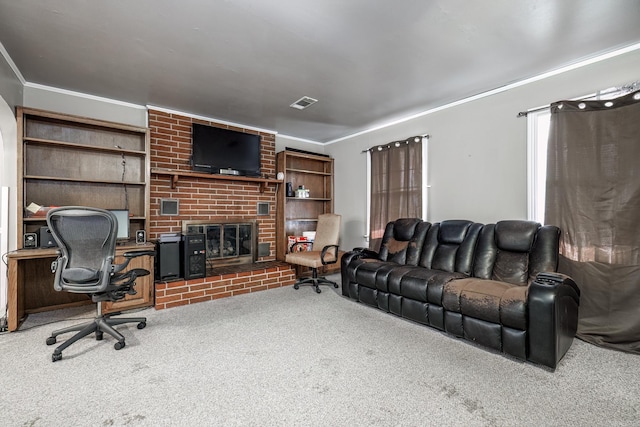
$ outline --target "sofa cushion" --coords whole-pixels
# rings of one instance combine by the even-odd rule
[[[526,307],[527,287],[515,285],[499,281],[470,278],[450,281],[445,285],[443,295],[443,307],[447,310],[478,319],[503,325],[522,330],[526,329]]]
[[[473,254],[482,225],[465,220],[446,220],[432,225],[427,234],[420,259],[419,265],[427,268],[449,272],[459,272],[468,276],[471,274],[473,262]]]
[[[513,221],[501,221],[495,224],[495,241],[497,249],[497,253],[493,270],[492,279],[513,284],[524,285],[528,283],[529,277],[529,259],[540,224],[535,222],[529,221],[511,220]]]
[[[409,244],[409,240],[404,241],[400,240],[396,240],[395,238],[390,238],[386,243],[387,257],[387,261],[394,262],[400,264],[404,264],[406,260],[407,250]]]
[[[355,274],[354,281],[361,285],[374,289],[376,288],[376,277],[379,269],[386,267],[389,268],[397,265],[396,263],[388,262],[370,258],[366,258],[358,260],[362,262],[358,266],[357,270],[355,270]]]
[[[404,241],[409,241],[413,236],[415,232],[416,227],[422,220],[415,218],[400,218],[393,222],[393,238],[397,240]]]
[[[527,308],[526,304],[527,302],[528,286],[513,286],[506,290],[502,297],[500,304],[501,323],[505,326],[521,330],[526,330],[527,326]]]
[[[423,302],[427,302],[427,290],[430,279],[434,276],[438,274],[438,271],[419,267],[415,267],[404,275],[401,279],[400,290],[400,294],[404,297]]]
[[[387,224],[382,238],[380,250],[378,256],[379,260],[394,262],[398,264],[417,265],[419,260],[420,254],[427,232],[432,224],[425,222],[418,218],[401,218]]]
[[[503,294],[510,285],[506,283],[497,281],[479,280],[470,279],[466,284],[460,295],[460,312],[465,315],[495,323],[500,323],[500,302]]]
[[[496,222],[495,229],[495,236],[498,249],[505,251],[520,252],[530,252],[534,242],[537,232],[541,224],[531,221],[511,220]]]
[[[403,297],[439,305],[442,305],[442,294],[445,284],[455,279],[467,277],[460,273],[445,272],[437,270],[433,270],[420,267],[416,267],[406,272],[401,278],[400,293]]]
[[[518,285],[526,285],[529,277],[529,254],[525,253],[498,251],[494,265],[492,279],[495,280]]]

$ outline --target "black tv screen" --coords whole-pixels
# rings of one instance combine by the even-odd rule
[[[260,148],[261,136],[194,123],[192,127],[192,167],[194,171],[218,174],[236,175],[257,177],[261,175],[260,165],[261,155]]]

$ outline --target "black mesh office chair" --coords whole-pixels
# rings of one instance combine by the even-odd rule
[[[59,246],[58,257],[52,264],[52,270],[55,274],[54,290],[89,294],[93,302],[97,303],[97,317],[90,322],[54,331],[46,341],[47,345],[55,345],[58,335],[75,331],[79,331],[55,349],[52,356],[54,362],[62,358],[62,351],[75,342],[94,332],[96,340],[102,340],[104,331],[118,340],[113,347],[118,351],[125,346],[125,338],[113,326],[132,322],[137,323],[137,329],[146,327],[146,317],[126,318],[112,318],[119,313],[102,314],[100,302],[105,301],[116,301],[136,292],[134,288],[136,278],[150,274],[149,270],[137,268],[121,273],[127,266],[132,258],[145,255],[154,255],[154,251],[144,250],[124,253],[125,261],[121,264],[114,264],[117,230],[117,221],[115,215],[108,211],[96,208],[71,206],[52,209],[47,216],[47,223],[52,235]]]

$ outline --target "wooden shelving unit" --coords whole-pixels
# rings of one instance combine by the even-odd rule
[[[284,183],[291,182],[294,191],[301,185],[308,189],[311,197],[307,198],[286,197],[286,185],[279,185],[277,191],[276,248],[276,258],[283,261],[287,252],[288,236],[299,236],[305,231],[312,231],[316,229],[318,215],[325,213],[332,213],[334,208],[333,197],[334,186],[333,181],[333,159],[329,157],[286,150],[276,154],[276,171],[284,173]]]
[[[150,220],[150,133],[148,128],[128,125],[22,107],[17,107],[18,146],[17,152],[18,164],[18,205],[17,224],[19,233],[36,232],[47,223],[45,215],[31,216],[25,208],[32,202],[44,207],[65,206],[89,206],[106,209],[128,209],[130,213],[130,236],[135,236],[136,231],[144,229],[147,233]],[[138,298],[129,298],[105,307],[108,311],[153,305],[153,274],[139,279],[136,288],[138,292]],[[21,257],[27,270],[31,263],[30,258],[39,259],[34,253],[27,249]],[[153,271],[153,260],[139,260]],[[18,239],[18,249],[22,248],[22,239]],[[47,302],[41,301],[42,306],[48,306]]]
[[[17,119],[19,136],[18,153],[18,229],[22,232],[37,232],[45,223],[45,217],[29,217],[25,208],[32,202],[44,207],[74,205],[82,205],[108,209],[130,209],[130,235],[141,229],[148,231],[150,188],[150,146],[149,129],[27,108],[17,107]]]

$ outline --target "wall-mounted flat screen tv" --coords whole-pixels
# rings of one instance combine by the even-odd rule
[[[260,136],[222,128],[193,123],[192,128],[192,167],[194,171],[219,174],[259,177],[261,173],[261,163]]]

